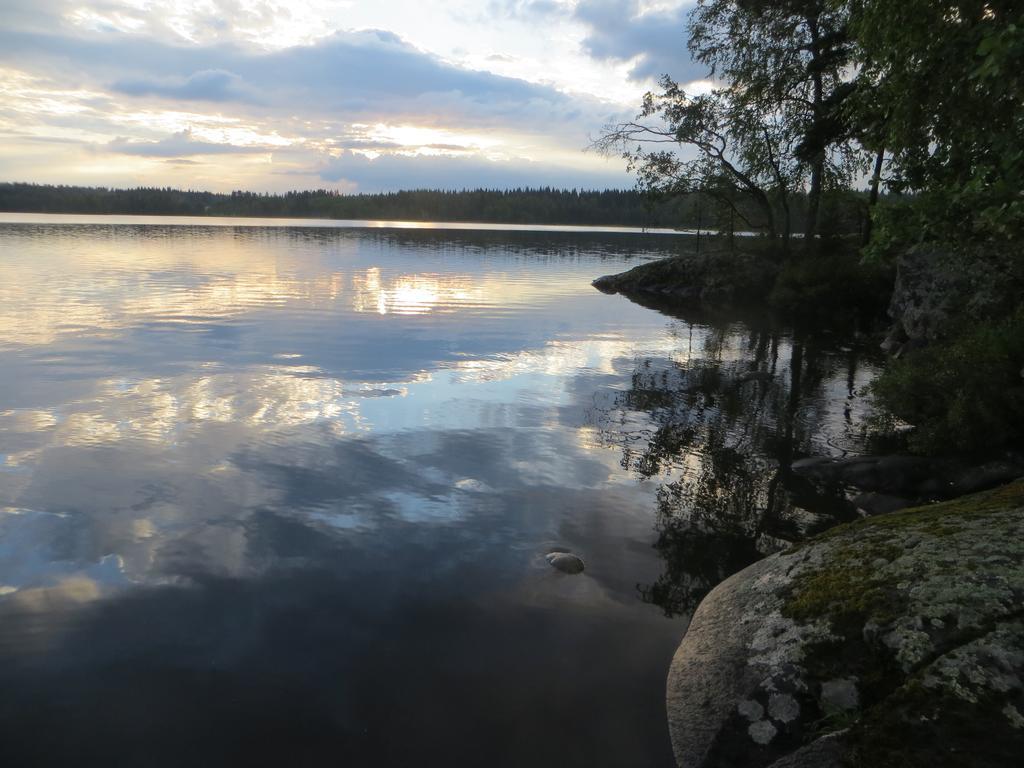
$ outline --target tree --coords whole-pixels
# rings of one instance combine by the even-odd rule
[[[828,186],[847,186],[864,163],[843,106],[855,88],[848,78],[854,50],[848,36],[849,3],[821,0],[701,0],[691,14],[689,49],[694,59],[709,66],[712,75],[729,82],[735,100],[743,110],[771,117],[777,126],[777,140],[791,143],[806,172],[807,198],[805,236],[809,241],[816,236],[822,190]]]
[[[1015,0],[851,0],[850,27],[862,59],[852,117],[892,152],[890,187],[893,191],[915,193],[881,234],[879,247],[892,250],[925,238],[955,241],[1019,238],[1024,231],[1024,35],[1024,8]]]
[[[856,86],[850,76],[855,48],[848,36],[849,3],[824,0],[701,0],[691,13],[689,48],[695,60],[708,65],[711,77],[724,83],[709,94],[689,96],[668,74],[662,78],[660,93],[647,95],[636,121],[607,127],[596,145],[603,150],[621,149],[642,190],[663,194],[702,191],[724,201],[744,197],[752,202],[766,231],[788,242],[793,194],[806,190],[805,236],[810,244],[817,235],[822,192],[829,187],[847,187],[864,165],[864,155],[846,105]],[[675,143],[674,149],[656,146]]]
[[[722,88],[699,96],[689,96],[666,74],[660,81],[661,92],[645,94],[641,111],[634,121],[607,126],[595,145],[602,152],[622,152],[641,190],[656,196],[674,196],[699,192],[714,199],[749,227],[763,229],[773,238],[780,235],[786,241],[789,235],[788,195],[797,176],[792,143],[787,141],[783,127],[773,116],[758,113],[755,107],[737,98],[732,88]],[[772,198],[781,200],[783,213],[780,219]]]

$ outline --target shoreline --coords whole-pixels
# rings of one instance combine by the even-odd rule
[[[375,229],[460,231],[531,232],[617,234],[690,237],[696,235],[694,231],[659,228],[549,224],[519,224],[494,222],[367,219],[328,219],[312,217],[248,217],[215,215],[189,216],[173,214],[98,214],[64,213],[0,212],[0,225],[7,224],[102,224],[132,226],[199,226],[224,227],[228,226],[298,228]]]
[[[861,519],[835,526],[759,560],[723,580],[700,601],[673,659],[666,683],[666,701],[675,755],[680,768],[744,765],[753,768],[819,768],[947,765],[945,755],[964,753],[991,731],[999,735],[987,744],[989,764],[1003,764],[1024,748],[1024,667],[1006,659],[1024,658],[1024,628],[1013,608],[1024,596],[1024,455],[1011,452],[954,458],[933,454],[866,455],[842,460],[811,456],[791,462],[788,474],[806,486],[809,500],[843,499]],[[785,264],[759,264],[736,252],[653,262],[595,280],[594,288],[642,303],[681,303],[712,308],[742,303],[770,310]],[[901,350],[883,347],[884,332],[872,334],[891,362]],[[889,320],[902,320],[892,309],[900,302],[889,299]]]

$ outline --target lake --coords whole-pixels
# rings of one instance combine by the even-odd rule
[[[789,329],[755,312],[648,307],[592,289],[591,279],[698,245],[684,234],[548,229],[306,225],[270,220],[222,221],[7,215],[0,218],[0,750],[7,765],[306,765],[671,766],[663,696],[667,667],[695,604],[714,583],[763,554],[837,519],[835,511],[804,503],[787,488],[785,466],[796,455],[858,453],[868,409],[862,391],[878,370],[874,352],[839,334]],[[587,565],[579,576],[559,573],[543,557],[559,547],[579,554]]]

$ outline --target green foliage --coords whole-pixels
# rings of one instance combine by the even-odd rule
[[[936,203],[943,207],[940,201],[927,195],[908,198],[897,196],[887,197],[871,211],[872,223],[871,238],[863,250],[866,260],[876,263],[894,263],[900,254],[934,236],[933,230],[927,225],[930,220],[941,215],[941,211],[933,210]]]
[[[887,147],[892,157],[887,184],[891,191],[914,193],[914,197],[881,223],[874,246],[875,253],[895,250],[923,239],[954,241],[1018,238],[1024,234],[1024,27],[1024,10],[1017,1],[961,0],[938,3],[933,0],[856,0],[839,4],[852,6],[851,24],[862,64],[852,117],[873,144]]]
[[[855,50],[848,33],[849,4],[807,0],[700,0],[691,14],[689,50],[695,59],[710,66],[712,74],[726,80],[732,99],[744,113],[756,115],[756,120],[738,124],[730,130],[740,139],[764,150],[763,162],[780,167],[780,186],[787,180],[792,189],[807,187],[807,204],[804,233],[811,244],[818,231],[820,202],[824,190],[846,187],[865,166],[866,154],[853,140],[856,133],[844,105],[855,89],[848,76]]]
[[[700,0],[691,15],[689,48],[695,59],[708,65],[713,73],[734,87],[736,100],[766,116],[776,125],[776,146],[789,141],[803,176],[812,175],[816,171],[826,174],[825,180],[835,187],[848,184],[861,163],[850,140],[852,134],[847,112],[841,108],[853,90],[846,71],[853,62],[854,48],[848,34],[849,3],[830,3],[812,0]]]
[[[1024,236],[1024,9],[1014,0],[842,0],[851,7],[851,28],[861,63],[851,114],[870,144],[886,147],[891,157],[885,184],[894,195],[876,209],[867,258],[888,264],[918,244],[931,242],[997,267],[1006,254],[1019,265],[1019,242]],[[968,290],[965,295],[947,297],[954,308],[943,337],[893,363],[874,386],[879,405],[917,428],[908,436],[911,447],[922,452],[983,452],[1024,442],[1024,318],[1003,308],[976,316],[971,307],[977,297]]]
[[[732,222],[734,213],[744,217],[749,228],[757,228],[788,243],[794,216],[793,197],[807,192],[802,218],[809,243],[818,230],[819,204],[824,190],[848,186],[863,166],[864,155],[852,139],[848,113],[841,108],[854,89],[846,74],[853,49],[846,32],[847,7],[814,0],[699,0],[690,16],[689,49],[694,59],[706,65],[722,86],[702,95],[687,94],[668,74],[661,79],[659,92],[646,94],[641,112],[634,121],[606,127],[604,135],[595,143],[601,151],[620,150],[637,176],[639,189],[664,195],[702,191],[720,203],[720,220]]]
[[[1004,711],[1012,695],[987,696],[976,703],[923,683],[923,675],[919,674],[903,685],[879,705],[867,711],[862,719],[851,728],[846,739],[852,751],[848,764],[853,768],[984,768],[1018,764],[1021,752],[1021,731],[1012,726]]]
[[[946,342],[933,344],[892,362],[872,387],[879,404],[891,413],[916,427],[909,437],[910,446],[918,451],[934,453],[987,452],[1021,444],[1024,438],[1024,328],[1024,306],[1000,323],[976,323]]]
[[[769,298],[770,303],[777,309],[801,317],[828,317],[834,320],[837,314],[854,313],[867,320],[879,318],[884,311],[893,278],[891,269],[881,264],[864,262],[850,246],[834,245],[815,254],[799,254],[784,262]]]
[[[640,112],[634,121],[608,126],[594,146],[607,154],[622,153],[642,192],[662,199],[698,192],[714,201],[722,214],[716,224],[726,230],[725,222],[742,222],[740,229],[763,230],[772,237],[781,232],[788,233],[788,216],[780,222],[772,197],[786,199],[798,177],[791,147],[787,149],[779,132],[781,124],[769,124],[757,109],[738,98],[736,89],[724,88],[702,95],[689,95],[667,75],[660,78],[660,91],[646,93]],[[678,150],[683,147],[696,150],[695,154],[683,155]]]

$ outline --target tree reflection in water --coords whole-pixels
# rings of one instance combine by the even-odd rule
[[[642,600],[658,605],[668,615],[688,614],[714,585],[757,559],[815,531],[854,516],[848,503],[809,498],[789,474],[793,459],[813,453],[856,453],[862,446],[858,423],[867,414],[857,392],[874,367],[861,365],[860,352],[830,337],[779,329],[767,322],[744,324],[700,321],[691,316],[675,329],[680,342],[677,356],[638,359],[628,389],[593,411],[593,420],[605,443],[622,447],[622,465],[643,480],[659,479],[655,547],[665,561],[664,571],[654,583],[638,585]]]

